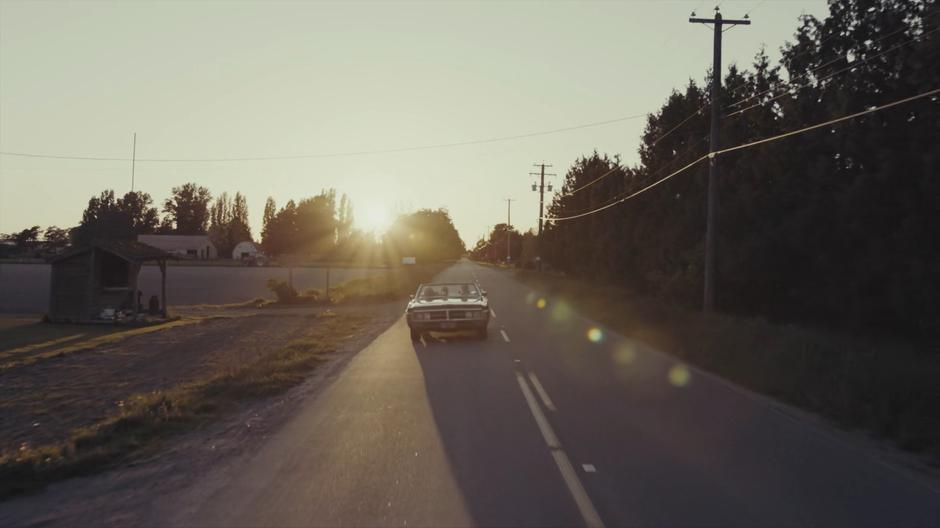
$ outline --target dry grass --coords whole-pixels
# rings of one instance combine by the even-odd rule
[[[5,348],[10,343],[20,344],[14,348],[0,349],[0,372],[9,369],[33,363],[40,360],[57,357],[93,349],[100,346],[117,342],[132,337],[196,323],[202,319],[180,319],[159,324],[141,327],[128,327],[112,325],[86,325],[35,323],[18,326],[0,331],[0,340]]]
[[[329,301],[325,299],[324,291],[316,290],[309,290],[288,304],[341,304],[359,302],[383,302],[403,299],[416,291],[418,285],[423,282],[427,282],[445,268],[447,264],[428,264],[424,265],[395,267],[376,275],[347,281],[330,288],[329,293]]]
[[[120,331],[120,327],[108,326],[98,326],[71,324],[46,324],[41,321],[41,315],[30,316],[10,315],[0,315],[0,362],[11,350],[18,350],[27,347],[39,348],[81,337],[94,337]]]
[[[259,297],[249,300],[235,303],[213,304],[206,304],[208,303],[185,305],[175,306],[176,309],[183,309],[194,310],[192,309],[217,311],[222,310],[234,310],[248,308],[261,308],[273,303],[273,300]]]
[[[654,300],[637,298],[625,290],[604,284],[554,275],[519,271],[516,276],[533,287],[563,298],[586,314],[626,335],[646,342],[658,349],[683,359],[756,391],[830,418],[844,427],[862,429],[892,440],[905,449],[926,454],[936,462],[940,462],[940,421],[936,418],[940,403],[940,349],[935,345],[870,340],[788,325],[773,324],[761,319],[719,315],[708,316]]]
[[[324,314],[317,317],[312,329],[302,338],[293,340],[276,352],[265,355],[253,362],[192,382],[130,398],[118,413],[91,426],[75,430],[65,441],[0,454],[0,497],[35,489],[50,481],[91,472],[128,459],[155,447],[163,439],[216,416],[240,401],[275,394],[299,383],[314,369],[339,348],[345,340],[371,323],[370,316],[351,314]]]

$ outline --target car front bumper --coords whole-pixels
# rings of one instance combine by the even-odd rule
[[[444,320],[440,321],[415,321],[409,320],[408,325],[412,330],[421,331],[440,331],[445,332],[449,331],[480,330],[486,328],[489,321],[489,317],[484,319],[448,321]]]

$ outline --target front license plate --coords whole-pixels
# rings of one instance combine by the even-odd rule
[[[441,323],[441,328],[444,329],[451,329],[456,328],[456,323],[450,322],[443,322],[445,323]]]

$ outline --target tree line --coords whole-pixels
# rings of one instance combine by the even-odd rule
[[[933,97],[792,137],[721,156],[717,251],[717,308],[728,312],[833,325],[851,330],[915,332],[922,335],[940,332],[940,150],[940,98]],[[544,235],[543,257],[554,268],[577,275],[604,277],[638,293],[700,307],[703,283],[705,199],[708,167],[704,162],[626,202],[580,218],[563,220],[613,203],[707,154],[710,106],[707,76],[703,85],[691,80],[683,90],[672,92],[658,111],[650,115],[639,148],[639,163],[625,167],[617,156],[593,153],[574,161],[550,207]],[[721,145],[732,146],[790,131],[940,87],[937,35],[930,32],[940,25],[936,3],[894,0],[831,0],[826,19],[803,16],[793,41],[783,46],[780,64],[773,64],[762,49],[749,70],[732,65],[723,79]],[[495,232],[490,243],[500,243]]]
[[[252,239],[246,197],[238,191],[233,197],[224,192],[214,198],[208,188],[191,182],[172,188],[170,197],[163,201],[162,216],[148,193],[140,191],[131,191],[118,198],[110,189],[90,198],[79,225],[70,230],[71,243],[84,244],[100,239],[133,239],[143,234],[208,235],[220,255],[230,255],[237,243]]]
[[[536,268],[537,244],[537,238],[535,232],[531,229],[522,234],[513,227],[504,223],[495,225],[487,236],[479,239],[469,254],[472,259],[487,262],[508,262],[526,269],[532,269]]]
[[[45,256],[55,253],[70,245],[82,245],[98,240],[133,239],[142,234],[210,234],[220,254],[227,248],[229,253],[240,237],[251,238],[246,199],[238,192],[233,200],[224,192],[213,202],[210,190],[192,183],[172,188],[171,196],[164,201],[161,215],[150,194],[142,191],[130,191],[119,197],[111,188],[90,197],[78,224],[72,228],[48,227],[43,231],[38,225],[13,234],[0,235],[0,239],[11,242],[15,253]]]
[[[454,260],[464,253],[465,248],[447,211],[424,209],[400,215],[386,233],[378,234],[364,232],[354,227],[353,202],[344,194],[338,198],[335,189],[327,189],[314,196],[286,202],[280,209],[270,196],[265,203],[260,244],[267,256],[288,261],[328,260],[333,261],[354,261],[365,264],[383,265],[401,261],[401,257],[412,256],[421,261]],[[224,192],[213,198],[210,190],[192,182],[174,188],[159,211],[149,193],[135,190],[118,197],[113,190],[106,190],[90,198],[78,225],[69,229],[50,226],[44,230],[36,226],[0,238],[9,243],[0,246],[0,256],[50,256],[73,244],[80,245],[103,239],[133,239],[143,234],[208,235],[220,256],[228,257],[238,243],[253,240],[246,197],[238,191],[233,197]]]
[[[937,174],[938,98],[914,106],[866,116],[840,127],[829,128],[722,157],[719,210],[719,307],[724,311],[793,321],[820,322],[850,329],[912,330],[922,334],[940,331],[940,250],[926,241],[940,239],[935,219],[940,209]],[[853,3],[833,0],[826,20],[803,16],[794,41],[783,46],[781,63],[773,65],[764,51],[757,54],[751,72],[732,65],[723,79],[722,145],[731,146],[774,135],[915,94],[940,85],[936,64],[937,39],[929,33],[938,26],[936,2],[923,3],[871,0]],[[700,305],[703,284],[705,199],[708,165],[703,163],[632,200],[580,218],[546,222],[543,253],[548,265],[569,273],[613,281],[640,293],[690,306]],[[640,162],[624,167],[619,157],[594,152],[575,161],[567,172],[564,185],[549,207],[548,216],[559,219],[585,214],[614,203],[708,153],[710,72],[701,86],[692,80],[682,91],[673,91],[658,112],[649,116],[639,150]],[[535,253],[523,251],[524,235],[500,223],[470,251],[474,259],[505,262],[507,240],[513,263],[531,268]]]

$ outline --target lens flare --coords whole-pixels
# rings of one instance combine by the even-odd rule
[[[553,319],[557,322],[564,322],[568,320],[571,316],[571,310],[569,306],[563,301],[559,301],[554,304],[551,313]]]
[[[613,354],[613,359],[616,364],[625,365],[632,363],[636,358],[636,352],[633,344],[629,343],[621,343],[616,349]]]
[[[546,308],[547,303],[545,299],[543,298],[539,298],[536,303],[537,308],[542,309]]]
[[[684,387],[689,384],[691,377],[689,369],[683,365],[674,365],[669,371],[667,377],[669,382],[676,387]]]
[[[591,327],[587,332],[587,336],[588,340],[594,343],[600,343],[603,339],[603,332],[599,328],[595,327]]]

